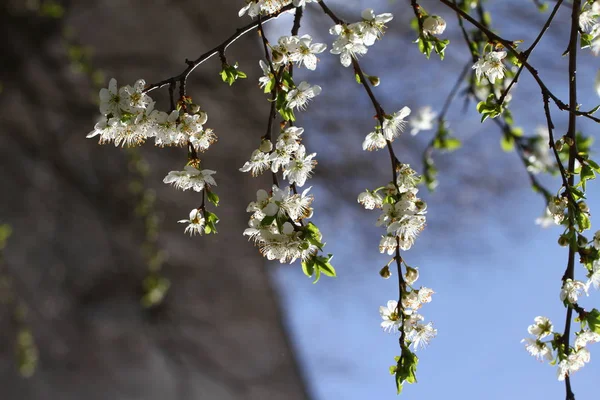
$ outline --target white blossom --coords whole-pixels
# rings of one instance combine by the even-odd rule
[[[290,109],[296,108],[297,109],[304,110],[311,99],[320,94],[321,90],[321,87],[317,85],[312,86],[306,82],[301,82],[297,87],[289,91],[286,96],[286,100]]]
[[[490,82],[493,83],[498,79],[502,79],[504,75],[505,68],[502,61],[507,55],[506,51],[492,51],[481,58],[474,64],[472,68],[475,69],[476,75],[478,80],[482,78],[480,77],[485,74],[485,75]]]
[[[561,301],[566,301],[572,304],[577,302],[579,297],[584,293],[587,295],[588,288],[586,284],[580,281],[568,279],[564,282],[560,294]]]
[[[400,135],[407,123],[405,119],[411,112],[410,108],[405,106],[400,111],[396,112],[390,116],[386,116],[384,119],[382,128],[383,134],[386,140],[392,141]]]
[[[379,312],[383,320],[384,321],[380,323],[383,330],[389,333],[397,332],[400,328],[402,323],[398,311],[398,305],[397,301],[393,300],[389,300],[386,306],[380,306]]]
[[[419,109],[415,115],[410,118],[409,123],[411,129],[410,133],[414,136],[420,131],[429,130],[433,129],[433,123],[437,115],[432,110],[431,106],[426,106]]]
[[[358,198],[358,202],[363,205],[365,209],[371,210],[375,208],[381,208],[383,199],[378,193],[367,190],[359,194]]]
[[[428,35],[434,35],[432,36],[441,35],[445,31],[446,25],[446,21],[441,17],[436,15],[432,15],[426,17],[423,22],[423,32]]]
[[[528,327],[528,332],[533,335],[538,339],[541,339],[553,333],[553,324],[547,317],[539,316],[534,319],[534,323]]]
[[[553,357],[552,352],[547,343],[545,343],[533,338],[525,338],[520,342],[525,343],[526,350],[534,357],[539,361],[552,361]]]
[[[206,169],[201,170],[189,165],[184,168],[184,171],[172,171],[164,178],[163,182],[167,184],[173,184],[176,188],[184,190],[192,189],[197,192],[202,191],[206,185],[216,186],[216,182],[212,176],[216,171]]]
[[[283,177],[289,180],[290,184],[294,183],[301,188],[312,173],[312,171],[317,162],[313,159],[316,155],[316,153],[306,154],[306,148],[301,144],[295,152],[293,157],[284,168]]]
[[[386,140],[381,131],[382,130],[376,127],[376,130],[368,134],[365,138],[362,145],[363,150],[367,151],[371,151],[380,149],[385,148],[387,144]]]
[[[185,228],[184,233],[189,233],[191,237],[196,234],[202,234],[204,229],[205,221],[204,217],[203,217],[201,212],[197,209],[192,209],[189,215],[189,219],[180,220],[178,223],[186,223],[189,225]]]

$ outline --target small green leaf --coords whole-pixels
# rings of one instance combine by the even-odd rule
[[[220,200],[218,195],[212,191],[211,190],[207,190],[206,192],[209,201],[216,206],[220,205],[219,204],[219,200]]]
[[[503,135],[500,143],[503,150],[503,151],[508,152],[514,150],[514,138],[511,136]]]
[[[600,334],[600,311],[594,308],[588,313],[587,314],[584,319],[587,323],[591,331],[593,331],[599,334]]]

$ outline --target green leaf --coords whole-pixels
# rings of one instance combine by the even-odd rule
[[[402,390],[404,382],[407,382],[411,384],[416,382],[416,369],[418,362],[418,357],[407,348],[403,348],[401,357],[397,360],[397,364],[395,374],[396,385],[398,394],[400,394]]]
[[[215,193],[213,191],[207,190],[206,192],[209,201],[216,206],[220,205],[219,204],[219,196]]]
[[[600,311],[594,308],[588,313],[586,315],[584,319],[587,323],[591,331],[593,331],[599,334],[600,334]]]
[[[223,81],[231,86],[237,79],[243,79],[247,77],[245,73],[237,69],[239,64],[235,63],[235,65],[223,64],[221,69],[220,75]]]
[[[312,258],[302,262],[302,269],[304,273],[307,277],[311,277],[314,273],[314,261]]]
[[[217,233],[216,225],[219,221],[219,219],[217,215],[211,212],[205,210],[204,212],[205,222],[205,233],[208,234],[212,233],[215,234]]]
[[[582,166],[580,174],[582,180],[590,180],[595,179],[595,174],[594,170],[590,165],[586,164]]]
[[[589,217],[587,213],[583,212],[577,212],[576,217],[578,226],[579,226],[581,232],[585,230],[587,230],[591,228],[591,222]]]
[[[586,163],[593,168],[596,172],[600,173],[600,167],[597,163],[590,159],[586,160]]]
[[[503,135],[500,142],[502,150],[506,152],[510,152],[515,149],[514,148],[514,138],[511,136]]]

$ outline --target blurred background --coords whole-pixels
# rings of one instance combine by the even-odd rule
[[[252,179],[238,171],[260,141],[270,109],[257,83],[262,48],[254,32],[239,40],[226,53],[249,77],[230,87],[219,80],[220,60],[209,60],[190,77],[187,91],[209,114],[208,124],[220,139],[203,157],[205,168],[218,170],[219,235],[188,238],[178,223],[199,200],[193,193],[177,191],[161,182],[165,174],[185,164],[186,151],[145,146],[132,152],[84,138],[97,120],[97,91],[113,76],[123,86],[143,77],[149,84],[176,75],[185,68],[184,61],[211,49],[249,20],[236,17],[243,1],[212,2],[185,0],[5,0],[0,3],[0,225],[0,383],[4,400],[290,399],[395,399],[395,385],[387,370],[399,352],[397,338],[381,331],[378,307],[397,295],[396,280],[382,280],[377,272],[389,259],[378,252],[377,213],[365,211],[355,202],[358,192],[384,184],[390,177],[388,154],[362,152],[361,141],[374,126],[372,107],[350,70],[342,67],[338,57],[323,52],[316,72],[297,69],[298,79],[323,86],[323,91],[299,117],[308,150],[317,152],[318,164],[313,181],[315,223],[321,228],[339,277],[314,284],[301,273],[300,266],[266,262],[241,234],[247,225],[246,205],[255,198],[256,189],[270,186],[269,176]],[[419,355],[418,384],[406,386],[403,396],[427,398],[444,397],[468,399],[564,398],[564,385],[556,380],[556,369],[536,362],[520,343],[536,315],[547,315],[562,332],[565,314],[558,295],[568,252],[556,245],[560,228],[542,229],[533,221],[544,212],[544,199],[531,191],[527,174],[517,154],[500,150],[501,133],[492,122],[480,123],[473,102],[465,113],[460,96],[447,114],[451,129],[464,145],[451,154],[434,153],[441,183],[434,193],[421,192],[429,206],[428,226],[405,259],[421,271],[420,283],[435,290],[434,300],[421,311],[438,328],[438,337]],[[450,44],[444,61],[419,54],[409,23],[413,15],[407,1],[331,1],[327,3],[345,20],[356,21],[365,7],[395,14],[384,40],[371,47],[361,63],[367,73],[383,79],[376,92],[388,113],[407,105],[414,110],[427,105],[438,111],[469,58],[453,16],[433,0],[420,2],[430,12],[445,16]],[[561,55],[567,45],[569,9],[564,9],[530,59],[557,97],[568,99],[566,61]],[[540,14],[532,0],[487,1],[494,27],[505,37],[531,44],[549,13]],[[513,95],[513,115],[528,136],[544,121],[538,86],[524,73]],[[588,110],[599,103],[593,84],[599,61],[584,49],[578,71],[581,107]],[[413,137],[406,133],[394,146],[400,159],[422,172],[421,154],[435,132],[426,130]],[[592,398],[600,367],[592,344],[592,361],[571,379],[578,398]],[[308,6],[301,31],[330,46],[329,21],[315,5]],[[265,28],[271,42],[290,31],[293,17],[283,16]],[[169,108],[166,89],[152,93],[160,109]],[[559,134],[566,131],[566,114],[555,112],[554,119]],[[580,131],[595,136],[598,127],[580,119]],[[593,211],[600,191],[591,182],[588,199]],[[555,177],[540,177],[553,193],[560,187]],[[598,294],[593,292],[581,304],[598,308]]]

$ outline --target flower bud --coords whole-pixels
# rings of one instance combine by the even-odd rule
[[[556,150],[560,152],[563,149],[564,145],[564,140],[562,139],[560,139],[555,142],[555,146]]]
[[[262,139],[259,149],[261,152],[266,153],[270,152],[273,148],[272,142],[269,140]]]
[[[277,51],[273,51],[272,54],[272,59],[273,63],[279,63],[283,61],[284,57],[284,55]]]
[[[586,202],[585,201],[581,201],[577,203],[579,210],[583,212],[589,212],[589,207],[588,207]]]
[[[200,106],[194,103],[189,106],[190,113],[195,114],[197,114],[200,110]]]
[[[371,85],[375,87],[379,86],[380,82],[380,78],[376,76],[368,76],[368,79]]]
[[[199,115],[198,122],[199,124],[204,125],[207,121],[208,117],[206,112],[202,111],[199,111],[198,114]]]
[[[389,266],[386,265],[381,269],[379,273],[382,278],[387,279],[391,276],[391,270],[390,272]]]
[[[563,135],[563,138],[566,144],[570,146],[573,146],[574,142],[574,140],[572,138],[565,135],[564,137]]]
[[[431,35],[441,35],[444,31],[446,27],[446,23],[444,19],[435,15],[425,17],[423,24],[423,33]]]
[[[560,235],[558,240],[558,244],[562,247],[567,247],[569,244],[569,238],[565,235]]]
[[[584,247],[587,245],[588,241],[588,240],[585,236],[581,235],[578,235],[577,240],[578,246],[580,247]]]
[[[404,278],[407,284],[411,285],[418,280],[419,274],[418,269],[410,267],[407,267],[407,270],[404,276]]]

